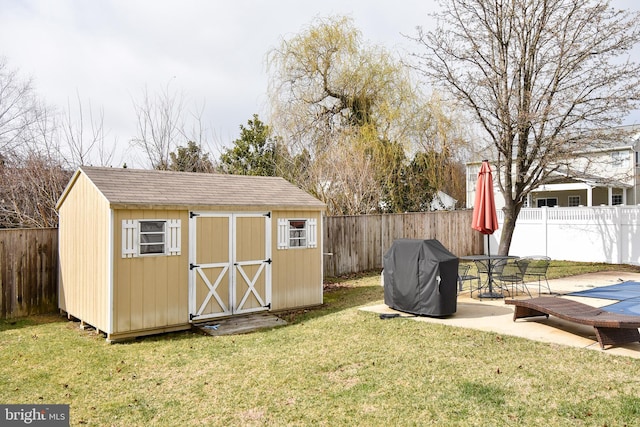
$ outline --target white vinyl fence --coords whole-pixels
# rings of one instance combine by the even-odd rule
[[[522,209],[518,217],[509,254],[518,256],[537,255],[545,255],[557,260],[588,262],[599,262],[640,265],[640,206],[620,206],[607,207],[579,207],[563,208],[559,207],[529,208]],[[491,252],[497,251],[499,239],[502,231],[503,217],[502,211],[498,211],[499,229],[490,237]]]

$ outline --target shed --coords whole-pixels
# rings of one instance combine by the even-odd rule
[[[105,333],[108,341],[191,328],[191,324],[212,319],[266,311],[280,311],[322,304],[322,223],[325,204],[282,178],[91,167],[82,167],[75,172],[57,204],[59,215],[59,308],[69,315]]]

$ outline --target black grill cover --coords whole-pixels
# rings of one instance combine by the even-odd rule
[[[458,257],[449,252],[438,240],[400,239],[395,241],[391,247],[384,256],[383,267],[384,303],[394,309],[412,314],[438,317],[450,315],[456,313],[457,297],[457,287]]]

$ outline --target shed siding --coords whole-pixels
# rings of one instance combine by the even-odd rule
[[[64,204],[60,207],[59,238],[60,279],[59,286],[59,307],[71,315],[103,331],[109,332],[109,310],[110,302],[109,281],[111,276],[109,262],[110,237],[109,233],[111,212],[107,201],[85,175],[79,174],[74,185],[73,191],[68,194]]]
[[[323,304],[322,292],[322,230],[321,226],[322,216],[321,211],[278,211],[273,213],[272,230],[273,263],[272,274],[272,310],[278,310]],[[316,219],[318,225],[317,230],[317,244],[316,248],[292,249],[277,249],[277,226],[279,218],[290,219]]]
[[[116,210],[114,216],[113,250],[114,266],[114,334],[124,334],[136,331],[146,331],[181,325],[187,325],[189,320],[188,313],[188,210],[155,210]],[[123,220],[140,220],[143,219],[181,219],[181,255],[168,256],[164,255],[122,258],[122,238],[121,225]]]

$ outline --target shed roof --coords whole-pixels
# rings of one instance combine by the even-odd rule
[[[111,207],[176,207],[180,206],[203,207],[249,207],[295,209],[315,209],[324,210],[327,205],[280,177],[271,177],[197,173],[83,166],[77,170],[58,202],[60,208],[81,172],[90,180],[109,202]]]

